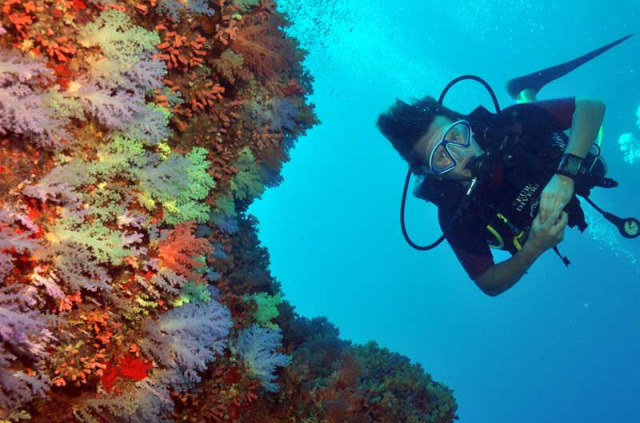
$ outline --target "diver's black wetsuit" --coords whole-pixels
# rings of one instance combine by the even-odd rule
[[[507,218],[511,225],[528,234],[528,229],[537,214],[541,192],[553,175],[566,145],[566,138],[558,135],[571,127],[573,114],[575,110],[575,97],[567,98],[514,105],[495,115],[480,107],[466,117],[472,125],[477,142],[485,150],[491,142],[503,139],[506,133],[522,141],[514,152],[512,163],[498,165],[491,181],[480,188],[471,205],[462,211],[461,218],[456,219],[446,233],[448,242],[471,279],[475,279],[495,263],[489,246],[487,226],[498,213]],[[436,202],[441,228],[447,228],[459,204],[464,191],[463,185],[455,181],[430,181],[427,177],[414,191],[415,196]],[[584,216],[575,195],[565,209],[569,214],[569,227],[578,226],[583,231]],[[448,194],[433,198],[434,183],[446,186]],[[503,248],[516,253],[511,243]]]

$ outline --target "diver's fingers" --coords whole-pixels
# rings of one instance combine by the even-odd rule
[[[539,211],[534,220],[534,224],[537,224],[538,227],[543,228],[544,228],[545,224],[545,221],[542,220],[542,213],[543,212]]]
[[[556,209],[549,214],[549,219],[545,220],[543,225],[545,229],[549,230],[558,222],[558,218],[560,217],[561,210],[557,209]]]
[[[554,225],[552,226],[551,231],[555,234],[562,232],[565,228],[568,222],[568,215],[567,213],[563,211],[560,217]]]
[[[547,217],[548,213],[547,211],[546,202],[542,202],[542,200],[540,204],[539,214],[541,223],[543,223],[547,221]]]
[[[553,198],[549,195],[543,194],[542,199],[541,197],[540,208],[541,220],[544,224],[549,219],[551,219],[551,216],[555,209]]]

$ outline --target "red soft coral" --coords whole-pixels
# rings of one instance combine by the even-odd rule
[[[293,59],[286,54],[290,51],[290,43],[281,27],[289,26],[287,22],[281,15],[265,16],[260,17],[254,16],[245,18],[249,22],[237,32],[230,45],[231,50],[243,56],[245,65],[249,66],[258,76],[271,77],[277,75],[287,75],[291,70]]]
[[[102,386],[109,392],[111,392],[117,378],[122,377],[138,381],[145,379],[147,376],[147,372],[153,368],[153,364],[151,362],[140,359],[131,354],[127,353],[121,359],[117,366],[109,366],[105,371],[101,378]]]
[[[141,380],[147,378],[147,373],[153,366],[151,362],[145,361],[130,354],[126,354],[122,359],[119,366],[117,370],[120,376],[135,380]]]
[[[195,221],[181,222],[170,232],[168,236],[159,243],[158,247],[159,255],[163,262],[164,266],[169,268],[177,273],[190,279],[197,283],[204,283],[203,276],[196,271],[198,267],[202,267],[202,263],[195,259],[196,257],[213,253],[213,248],[206,239],[194,237],[192,233],[195,227]]]

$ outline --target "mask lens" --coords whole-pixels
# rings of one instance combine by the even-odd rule
[[[462,146],[466,146],[470,145],[470,129],[469,125],[463,122],[460,122],[450,128],[444,136],[444,140],[451,143],[458,144]]]
[[[434,151],[431,160],[431,167],[434,171],[439,172],[446,170],[454,164],[453,161],[443,145],[441,143]]]

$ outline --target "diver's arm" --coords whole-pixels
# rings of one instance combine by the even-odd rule
[[[601,101],[581,98],[575,99],[576,105],[572,118],[571,132],[568,144],[565,149],[565,153],[585,158],[590,150],[596,138],[603,120],[605,109],[605,104]],[[541,217],[543,222],[550,216],[551,212],[558,209],[563,209],[568,203],[574,193],[575,187],[575,183],[573,179],[565,175],[555,174],[547,184],[542,192],[540,204]]]
[[[583,98],[576,98],[576,107],[573,115],[569,142],[564,153],[569,153],[580,157],[585,158],[592,146],[598,134],[600,128],[602,124],[606,107],[602,101]]]
[[[527,242],[521,250],[516,253],[509,259],[500,263],[495,264],[477,278],[474,281],[481,290],[486,294],[493,297],[498,295],[509,289],[518,282],[535,261],[544,251],[539,249]]]
[[[568,213],[557,210],[552,213],[547,221],[543,222],[539,212],[530,227],[528,238],[522,249],[515,254],[510,259],[492,266],[480,276],[474,280],[480,289],[489,296],[497,296],[515,285],[535,261],[547,250],[555,246],[564,239],[564,230],[568,222]]]

